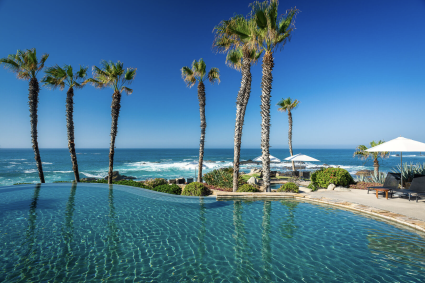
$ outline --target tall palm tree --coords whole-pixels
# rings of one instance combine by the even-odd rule
[[[290,8],[283,17],[278,17],[278,0],[269,0],[271,1],[255,2],[252,5],[253,11],[258,29],[258,41],[264,52],[262,67],[262,81],[261,85],[262,89],[261,100],[262,132],[261,137],[262,159],[263,185],[267,192],[270,192],[270,157],[269,148],[270,126],[270,106],[272,83],[273,78],[272,73],[274,65],[274,59],[273,55],[279,46],[282,48],[290,37],[291,33],[294,29],[295,14],[299,11],[295,8]]]
[[[79,70],[75,73],[73,73],[73,69],[70,65],[66,65],[62,68],[57,65],[56,66],[47,68],[45,71],[45,76],[42,81],[44,85],[52,89],[59,87],[62,91],[67,85],[68,87],[66,102],[66,115],[67,123],[68,145],[69,151],[71,155],[71,159],[76,183],[77,182],[80,182],[77,159],[75,150],[74,135],[73,108],[73,104],[74,88],[77,89],[84,87],[83,80],[85,79],[88,67],[85,68],[81,66]]]
[[[251,84],[252,78],[250,69],[252,64],[258,60],[262,52],[258,52],[256,32],[256,25],[253,19],[246,19],[241,16],[237,15],[227,21],[222,21],[215,29],[216,37],[213,44],[214,48],[220,52],[227,52],[226,61],[227,65],[241,72],[242,74],[241,84],[236,101],[236,117],[234,143],[233,182],[233,191],[236,192],[238,188],[238,184],[240,160],[240,154],[242,133],[245,113],[250,96],[251,90]]]
[[[198,95],[200,115],[201,125],[201,133],[199,154],[198,169],[198,182],[202,182],[202,170],[204,150],[205,134],[206,125],[205,108],[206,101],[204,80],[205,80],[207,76],[210,83],[214,84],[215,82],[220,83],[220,78],[219,69],[214,67],[209,70],[207,75],[206,69],[206,65],[202,58],[198,61],[194,60],[191,67],[185,66],[181,69],[182,77],[190,89],[198,80]]]
[[[378,158],[383,158],[381,159],[388,158],[389,156],[389,152],[369,152],[365,150],[369,149],[364,145],[359,145],[354,153],[353,157],[357,157],[366,161],[370,158],[374,161],[374,172],[375,176],[379,176],[379,163]],[[384,141],[379,140],[381,141],[376,142],[374,141],[370,142],[370,148],[384,143]]]
[[[297,100],[292,101],[291,98],[286,98],[288,99],[283,99],[276,104],[281,107],[277,109],[279,110],[277,111],[287,112],[288,114],[289,127],[288,134],[288,140],[290,155],[293,156],[292,143],[292,115],[291,110],[295,109],[299,103],[299,101]],[[292,163],[292,170],[295,171],[295,165],[293,160]]]
[[[129,95],[134,91],[124,85],[127,84],[131,84],[136,74],[137,69],[131,68],[123,69],[123,63],[119,61],[116,63],[109,61],[101,60],[101,68],[93,66],[93,78],[88,79],[85,83],[90,82],[97,88],[111,87],[114,91],[112,96],[111,111],[112,122],[111,123],[111,138],[109,158],[108,184],[112,184],[113,168],[115,141],[117,133],[118,121],[121,105],[120,106],[121,99],[121,95],[123,91],[128,95]]]
[[[37,113],[38,104],[39,86],[37,75],[44,67],[44,65],[49,55],[47,54],[43,54],[39,61],[36,55],[36,49],[34,48],[23,51],[19,50],[18,49],[16,54],[10,54],[5,58],[0,58],[0,65],[3,65],[7,69],[17,74],[17,79],[29,80],[29,107],[30,113],[31,133],[32,141],[36,164],[38,169],[39,176],[41,184],[45,182],[39,150],[37,136],[38,138],[37,127],[38,118]]]

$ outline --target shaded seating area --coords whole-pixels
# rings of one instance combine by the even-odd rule
[[[398,187],[400,183],[400,175],[395,173],[388,173],[384,182],[384,185],[380,187],[381,186],[368,187],[367,190],[368,195],[370,191],[375,191],[376,189],[380,190],[384,189],[388,189],[392,197],[394,190],[398,190]]]

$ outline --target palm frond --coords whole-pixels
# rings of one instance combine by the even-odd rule
[[[9,58],[1,58],[0,61],[0,65],[3,65],[4,68],[16,73],[19,72],[19,71],[21,67],[17,62],[12,59],[8,57]]]
[[[38,65],[37,71],[39,71],[43,69],[46,61],[48,59],[49,55],[50,54],[43,54]]]
[[[84,85],[88,83],[92,84],[95,87],[100,89],[106,87],[106,84],[101,81],[91,78],[90,78],[86,80],[81,84]]]
[[[209,80],[213,85],[216,81],[219,85],[220,81],[220,78],[219,69],[214,67],[213,68],[212,67],[208,73],[208,78]]]
[[[135,68],[127,68],[125,75],[125,81],[126,79],[129,83],[129,85],[134,78],[135,78],[137,69]]]
[[[185,82],[186,83],[188,87],[192,87],[196,82],[196,77],[195,79],[194,73],[191,68],[187,67],[189,66],[184,66],[181,70],[182,77]]]
[[[231,50],[227,53],[226,60],[226,65],[239,71],[240,69],[241,71],[242,64],[242,60],[243,54],[241,49],[239,48],[235,50]]]
[[[287,112],[285,111],[290,111],[296,108],[300,102],[297,100],[293,100],[289,97],[286,99],[281,99],[277,104],[277,106],[280,106],[280,108],[278,108],[278,111]]]
[[[120,91],[121,92],[123,92],[124,91],[127,95],[131,95],[133,91],[133,90],[127,87],[123,86]]]

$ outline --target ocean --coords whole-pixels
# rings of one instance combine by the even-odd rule
[[[124,175],[136,177],[136,180],[144,180],[150,178],[162,178],[195,177],[195,169],[197,165],[191,163],[198,160],[198,149],[116,149],[114,161],[114,171],[118,171]],[[37,170],[32,149],[4,149],[0,150],[0,186],[5,186],[17,183],[34,183],[39,182]],[[353,175],[360,170],[373,170],[373,160],[366,161],[353,157],[354,149],[294,149],[294,154],[302,153],[320,160],[320,162],[306,162],[307,169],[325,165],[338,166],[347,170]],[[74,180],[70,155],[68,149],[40,149],[41,156],[46,182]],[[87,177],[101,178],[107,176],[108,168],[108,160],[109,149],[77,149],[77,157],[81,179]],[[219,168],[232,166],[233,156],[233,149],[205,149],[203,173]],[[400,162],[400,158],[393,152],[388,159],[380,160],[380,171],[385,172],[391,172]],[[416,164],[425,162],[425,157],[418,153],[404,153],[403,162]],[[241,149],[241,161],[255,158],[261,155],[261,149]],[[282,160],[290,155],[288,149],[269,149],[272,155]],[[289,169],[290,162],[271,163],[272,170],[284,171]],[[251,168],[260,168],[260,165],[247,164],[240,167],[242,171],[249,172]]]

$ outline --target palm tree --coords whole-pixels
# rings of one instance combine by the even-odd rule
[[[270,158],[269,147],[270,125],[270,102],[273,76],[272,72],[274,65],[274,61],[273,54],[279,46],[282,48],[290,37],[291,33],[294,29],[294,22],[295,16],[298,11],[296,8],[289,9],[286,14],[279,19],[278,16],[278,0],[271,0],[262,2],[254,2],[252,6],[258,30],[258,42],[265,52],[263,57],[262,70],[262,81],[261,85],[262,89],[261,100],[262,132],[261,136],[262,158],[263,184],[267,192],[270,192]]]
[[[124,85],[127,84],[131,84],[136,74],[136,68],[128,68],[124,70],[122,62],[118,61],[116,64],[110,61],[101,60],[101,68],[93,66],[93,78],[88,79],[85,83],[90,82],[97,88],[111,87],[114,91],[112,96],[111,111],[112,122],[111,123],[111,139],[109,157],[109,161],[108,184],[112,184],[114,154],[115,146],[115,141],[117,133],[118,121],[121,105],[120,106],[121,99],[121,95],[124,90],[128,96],[134,91]]]
[[[19,50],[18,49],[16,54],[10,54],[8,57],[0,59],[0,66],[2,63],[4,67],[17,74],[17,79],[29,80],[29,107],[30,113],[31,133],[32,141],[36,164],[38,169],[39,176],[41,184],[45,182],[41,159],[39,150],[37,136],[38,138],[37,125],[38,120],[37,111],[38,106],[39,84],[37,79],[37,75],[44,67],[44,65],[49,55],[47,54],[43,54],[39,61],[36,55],[36,49],[34,48],[23,51]]]
[[[206,68],[206,65],[202,58],[198,61],[194,60],[191,68],[184,66],[181,70],[183,80],[184,80],[189,88],[195,85],[196,81],[198,81],[198,95],[200,115],[201,125],[201,133],[199,154],[198,169],[198,182],[202,182],[202,170],[204,150],[205,134],[206,124],[205,111],[205,107],[206,101],[204,80],[206,80],[206,74],[210,83],[214,84],[215,82],[220,83],[220,78],[219,69],[214,67],[210,69],[207,75]]]
[[[288,134],[288,140],[290,155],[293,156],[292,143],[292,115],[291,110],[295,109],[299,103],[299,101],[297,100],[292,101],[291,98],[286,98],[288,99],[283,99],[276,104],[281,107],[277,109],[279,110],[277,111],[287,112],[288,114],[289,127]],[[295,165],[293,160],[292,163],[292,170],[295,171]]]
[[[369,157],[374,160],[374,172],[375,176],[379,176],[379,163],[378,158],[383,158],[381,159],[388,158],[389,156],[389,152],[369,152],[365,150],[369,149],[364,145],[359,145],[354,153],[353,157],[357,157],[366,161],[367,161]],[[376,142],[374,141],[370,142],[370,148],[371,148],[384,143],[384,141],[379,140],[381,141]]]
[[[56,66],[48,68],[45,72],[46,74],[42,81],[44,85],[52,89],[59,87],[62,91],[67,85],[68,87],[66,102],[66,115],[67,123],[68,145],[69,151],[71,155],[71,159],[76,182],[80,182],[78,167],[77,158],[75,150],[74,135],[73,108],[73,104],[74,88],[79,89],[85,86],[84,85],[83,81],[86,76],[87,68],[80,67],[80,69],[74,74],[71,65],[66,65],[62,68],[56,65]]]
[[[216,37],[213,45],[216,50],[220,52],[228,52],[226,58],[226,64],[242,73],[241,85],[236,100],[236,117],[234,143],[233,190],[235,193],[238,188],[239,169],[240,161],[240,155],[242,132],[246,108],[250,97],[251,89],[251,84],[252,78],[250,69],[252,64],[258,60],[262,52],[258,52],[256,40],[256,26],[255,22],[252,18],[248,20],[241,16],[237,15],[228,21],[222,21],[219,25],[215,27]]]

